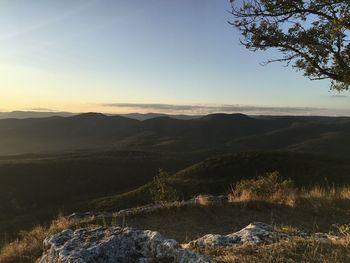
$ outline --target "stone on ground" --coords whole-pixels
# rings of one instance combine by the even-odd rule
[[[45,239],[44,244],[45,252],[39,263],[114,263],[119,262],[123,263],[142,262],[158,262],[201,263],[212,262],[209,257],[192,252],[187,250],[181,249],[176,241],[171,239],[165,239],[157,232],[146,230],[136,230],[128,228],[109,227],[111,228],[103,228],[91,229],[85,228],[74,231],[69,229]]]

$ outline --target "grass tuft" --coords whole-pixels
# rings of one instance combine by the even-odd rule
[[[35,262],[42,254],[42,248],[43,240],[48,236],[59,232],[67,228],[72,227],[76,224],[75,223],[60,215],[57,219],[52,222],[50,226],[46,227],[42,226],[38,226],[34,227],[31,231],[24,231],[20,232],[19,237],[12,242],[4,246],[0,251],[0,263],[22,263]]]
[[[344,209],[349,209],[350,205],[350,187],[345,186],[341,187],[324,187],[316,186],[310,189],[298,189],[294,187],[293,181],[289,179],[283,180],[278,172],[274,172],[264,176],[260,176],[254,179],[242,180],[234,185],[231,185],[231,189],[228,198],[230,203],[237,204],[242,204],[251,207],[261,208],[267,205],[277,206],[282,205],[295,208],[305,209],[309,209],[315,214],[330,214],[339,212],[343,212]]]
[[[214,249],[210,248],[200,251],[199,252],[209,255],[218,262],[225,263],[276,263],[280,262],[297,263],[339,263],[350,262],[350,247],[348,238],[344,238],[340,240],[332,242],[325,242],[314,239],[305,239],[296,237],[290,240],[282,241],[270,245],[254,246],[248,245],[234,248],[218,248]]]

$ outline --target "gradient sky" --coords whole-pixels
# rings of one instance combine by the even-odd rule
[[[278,107],[305,107],[335,109],[350,116],[350,101],[349,92],[341,93],[329,92],[329,81],[310,81],[300,73],[279,64],[264,66],[258,64],[269,58],[275,58],[279,55],[273,52],[263,53],[251,53],[239,45],[239,34],[226,21],[231,19],[228,11],[230,6],[227,0],[180,0],[174,1],[164,0],[134,1],[116,0],[0,0],[0,111],[39,109],[44,110],[122,112],[135,110],[117,106],[124,103],[139,105],[146,104],[218,105],[240,105]]]

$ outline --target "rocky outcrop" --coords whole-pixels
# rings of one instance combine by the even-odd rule
[[[254,222],[239,231],[227,235],[209,234],[181,246],[174,240],[165,238],[157,232],[146,230],[138,230],[130,228],[111,227],[97,228],[93,229],[89,228],[84,228],[73,231],[69,229],[63,231],[44,240],[44,254],[39,262],[42,263],[114,263],[119,262],[123,263],[142,262],[206,263],[213,262],[209,257],[194,252],[188,249],[199,249],[200,252],[204,248],[231,247],[235,247],[247,244],[252,245],[270,244],[295,237],[306,239],[312,239],[324,242],[332,242],[338,240],[339,237],[323,233],[318,233],[311,235],[302,232],[291,235],[278,231],[271,226],[267,224],[259,222]],[[122,210],[122,213],[132,213],[141,211]],[[85,214],[81,217],[92,216],[94,217],[98,215]],[[146,211],[154,209],[160,209],[154,206],[151,208],[147,208]],[[76,214],[73,218],[77,218]]]
[[[275,232],[271,226],[264,223],[256,222],[250,224],[246,227],[237,232],[230,234],[226,235],[208,234],[196,240],[192,241],[184,246],[186,248],[216,247],[231,246],[237,246],[245,244],[250,244],[254,245],[261,244],[270,244],[278,240],[287,238],[288,236],[282,233]]]
[[[332,235],[325,233],[316,233],[314,236],[315,239],[321,241],[325,242],[334,241],[340,240],[340,237],[338,236]]]
[[[330,242],[334,241],[339,240],[339,237],[331,235],[324,233],[317,233],[313,235],[309,235],[305,233],[301,232],[294,235],[289,235],[285,233],[277,231],[271,226],[267,224],[259,222],[254,222],[237,232],[230,234],[226,235],[208,234],[198,239],[183,245],[182,247],[187,249],[190,248],[197,248],[220,247],[226,247],[231,246],[235,247],[247,244],[251,245],[270,244],[283,240],[290,239],[295,237],[299,237],[305,239],[311,239],[323,242]]]
[[[39,262],[44,263],[108,263],[157,262],[202,263],[207,263],[212,262],[209,257],[195,253],[191,251],[182,249],[175,240],[163,238],[158,232],[138,230],[127,228],[109,227],[111,228],[79,229],[75,231],[69,229],[45,239],[44,242],[44,249],[45,253]]]
[[[86,218],[91,219],[104,219],[120,217],[129,216],[133,216],[143,214],[154,213],[154,212],[175,207],[177,208],[191,206],[195,205],[195,203],[194,199],[190,199],[192,200],[177,202],[172,202],[164,204],[153,204],[137,207],[126,209],[121,210],[117,212],[90,212],[78,213],[74,213],[68,216],[68,219],[78,219],[78,220]]]
[[[228,197],[224,195],[217,196],[211,195],[200,195],[194,198],[194,203],[200,205],[207,205],[218,206],[228,203]]]
[[[220,206],[228,203],[228,197],[225,195],[213,196],[215,195],[200,195],[186,201],[181,201],[171,202],[163,204],[152,204],[136,207],[120,210],[116,212],[79,212],[71,214],[66,218],[71,219],[78,219],[76,220],[85,219],[105,219],[119,217],[129,216],[133,216],[143,214],[153,213],[162,210],[172,208],[179,208],[188,207],[196,205],[205,205]]]
[[[224,205],[228,203],[228,196],[224,195],[215,196],[213,195],[199,195],[189,200],[185,201],[170,202],[163,204],[150,204],[142,206],[125,209],[120,210],[116,212],[77,212],[72,214],[67,217],[69,219],[78,219],[76,220],[85,219],[100,219],[104,218],[105,219],[119,217],[140,215],[141,214],[153,213],[162,210],[172,208],[176,208],[189,207],[199,205],[206,205],[219,206]]]

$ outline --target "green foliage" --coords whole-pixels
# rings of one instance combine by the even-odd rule
[[[155,176],[153,179],[153,183],[150,189],[150,192],[152,196],[152,199],[154,203],[161,203],[177,201],[179,199],[176,191],[169,183],[170,174],[161,169],[159,171],[159,175]]]
[[[276,170],[275,172],[270,173],[265,176],[260,176],[254,179],[248,179],[242,180],[236,183],[233,188],[232,194],[235,196],[240,196],[243,194],[247,194],[250,196],[258,198],[267,198],[272,196],[278,193],[288,193],[292,191],[294,187],[293,181],[289,179],[287,180],[283,180],[280,175]]]
[[[279,50],[284,56],[279,59],[271,60],[267,63],[276,61],[285,62],[288,66],[291,62],[295,68],[304,72],[304,75],[312,79],[324,79],[328,78],[332,81],[331,88],[338,90],[348,90],[350,86],[350,45],[349,41],[350,17],[350,2],[346,0],[341,1],[337,0],[314,0],[308,1],[300,0],[296,1],[264,0],[255,0],[241,1],[231,0],[232,6],[232,13],[236,19],[232,23],[241,33],[244,39],[242,42],[245,47],[253,51],[275,48]]]

